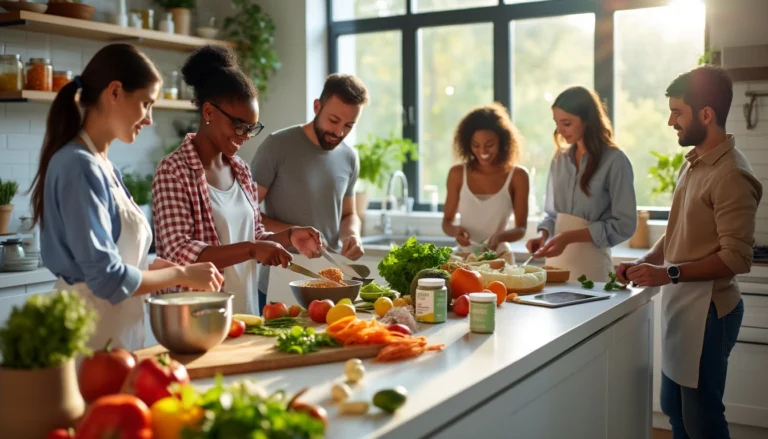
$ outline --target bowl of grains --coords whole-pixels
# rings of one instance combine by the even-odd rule
[[[358,298],[359,292],[363,282],[358,280],[344,280],[341,271],[335,268],[326,268],[317,273],[324,277],[343,285],[339,286],[331,282],[325,281],[320,279],[302,280],[291,281],[289,285],[294,296],[299,305],[308,309],[309,305],[315,300],[321,300],[330,299],[334,304],[345,298],[349,299],[353,302]]]

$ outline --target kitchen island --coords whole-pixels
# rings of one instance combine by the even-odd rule
[[[378,390],[401,385],[408,389],[408,401],[398,412],[389,416],[373,406],[366,416],[339,416],[330,396],[330,386],[343,380],[343,363],[331,364],[225,377],[225,381],[253,378],[269,390],[286,389],[289,394],[310,386],[302,400],[324,406],[328,412],[327,438],[409,438],[426,437],[449,438],[635,438],[651,438],[653,366],[653,308],[650,300],[659,290],[636,288],[614,293],[610,299],[558,308],[549,308],[507,303],[497,310],[496,333],[486,335],[469,333],[469,318],[450,317],[448,322],[435,325],[422,324],[418,335],[425,335],[431,344],[445,343],[444,352],[428,353],[414,360],[394,363],[363,362],[367,372],[362,382],[353,387],[352,400],[370,401]],[[548,287],[544,291],[580,290],[578,282]],[[212,385],[212,378],[194,381],[201,389]]]

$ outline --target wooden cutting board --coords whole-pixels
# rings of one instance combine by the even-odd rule
[[[352,358],[370,358],[375,357],[383,346],[357,346],[334,348],[323,348],[317,351],[306,355],[290,354],[277,351],[274,347],[276,338],[245,334],[237,338],[227,339],[221,344],[203,354],[184,355],[180,354],[170,354],[171,357],[184,365],[192,379],[213,377],[217,374],[228,375],[307,366],[327,363],[342,362]],[[139,360],[168,352],[163,346],[158,345],[134,352]]]

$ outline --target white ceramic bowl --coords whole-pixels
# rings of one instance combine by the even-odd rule
[[[214,39],[218,33],[218,29],[213,27],[198,27],[196,30],[197,35],[202,38],[210,39]]]

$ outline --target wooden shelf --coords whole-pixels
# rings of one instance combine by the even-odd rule
[[[57,93],[50,92],[25,90],[20,92],[0,92],[0,103],[29,102],[52,103]],[[168,100],[160,99],[151,108],[156,109],[182,111],[193,111],[196,109],[193,103],[187,100]]]
[[[768,80],[768,67],[750,67],[748,68],[733,68],[727,69],[728,74],[734,82],[761,81],[764,81]]]
[[[153,48],[187,52],[208,44],[234,45],[227,41],[206,39],[187,35],[171,34],[153,30],[130,28],[108,23],[70,18],[24,11],[14,11],[0,14],[0,27],[78,38],[110,42],[125,42]]]

